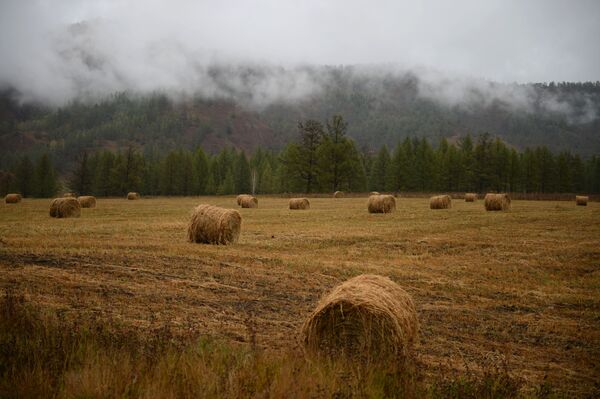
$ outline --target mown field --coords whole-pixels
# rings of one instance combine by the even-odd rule
[[[80,219],[53,219],[48,216],[49,200],[26,200],[16,205],[0,204],[0,290],[39,312],[54,314],[51,325],[72,327],[84,322],[116,324],[138,337],[168,328],[170,340],[189,336],[210,340],[242,352],[250,348],[277,359],[300,357],[298,330],[322,294],[349,277],[368,272],[390,277],[412,295],[416,304],[421,328],[413,364],[425,385],[440,379],[466,380],[474,376],[484,378],[491,368],[507,373],[517,383],[519,392],[542,397],[553,392],[576,397],[592,397],[600,392],[600,203],[593,202],[582,208],[565,201],[514,201],[510,212],[485,212],[482,199],[473,204],[454,199],[452,210],[430,210],[426,198],[399,198],[393,214],[368,214],[365,198],[312,198],[310,211],[287,210],[287,199],[259,197],[259,209],[239,209],[243,219],[240,241],[231,247],[187,243],[186,227],[192,207],[203,202],[237,209],[234,197],[145,198],[134,202],[123,199],[99,199],[96,209],[83,209]],[[95,378],[103,381],[92,396],[111,386],[110,373],[73,368],[69,382],[81,388]],[[20,387],[46,383],[44,379],[0,366],[5,382],[0,388],[8,392],[6,377],[19,378]],[[280,390],[246,396],[269,397],[287,391],[280,381]],[[3,331],[11,328],[6,310]],[[69,384],[62,381],[60,389],[68,391]]]

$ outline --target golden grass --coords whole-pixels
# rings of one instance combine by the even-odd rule
[[[461,201],[445,212],[429,212],[426,198],[397,198],[398,211],[387,215],[365,213],[364,198],[345,198],[343,208],[331,198],[311,198],[311,211],[297,212],[288,209],[288,199],[261,197],[261,208],[239,210],[245,224],[236,246],[190,245],[186,240],[189,211],[201,202],[229,208],[236,197],[162,198],[132,202],[121,199],[100,199],[97,210],[83,209],[80,219],[51,219],[47,215],[48,200],[26,200],[18,207],[0,204],[0,286],[24,292],[32,303],[63,310],[64,316],[84,314],[103,319],[117,319],[135,327],[145,328],[157,321],[168,320],[184,329],[190,322],[208,334],[232,342],[249,342],[247,321],[250,316],[256,322],[256,344],[273,351],[284,351],[298,342],[300,327],[325,292],[351,277],[368,272],[390,277],[413,297],[419,317],[421,339],[416,343],[415,353],[426,374],[435,378],[440,368],[451,371],[480,370],[490,356],[501,356],[530,387],[546,380],[580,396],[591,391],[600,371],[600,203],[590,201],[587,207],[577,207],[574,202],[512,201],[511,212],[489,212]]]

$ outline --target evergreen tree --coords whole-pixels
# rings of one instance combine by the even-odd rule
[[[44,154],[38,161],[36,165],[35,180],[37,190],[33,193],[38,197],[45,198],[49,198],[55,195],[58,189],[58,184],[55,171],[51,160],[48,154]]]
[[[207,156],[200,146],[195,153],[194,161],[194,165],[196,172],[197,185],[196,192],[198,194],[206,194],[208,180],[209,178],[209,161]]]
[[[247,159],[244,151],[241,151],[237,159],[235,172],[234,179],[234,192],[239,194],[244,193],[250,193],[252,190],[251,174],[250,165]]]
[[[76,167],[72,174],[69,184],[69,188],[80,195],[84,195],[92,193],[93,175],[91,167],[88,160],[88,155],[85,150],[79,157]]]
[[[387,191],[389,184],[387,183],[393,184],[391,177],[391,158],[387,146],[383,145],[380,149],[373,163],[369,180],[370,186],[370,190],[375,191]]]
[[[286,159],[288,170],[292,169],[304,183],[304,190],[307,194],[311,192],[316,188],[317,182],[317,149],[320,143],[324,133],[322,124],[314,120],[307,120],[305,123],[299,122],[298,127],[301,139],[299,145],[287,148],[289,149]]]
[[[112,177],[112,171],[115,159],[114,153],[104,150],[98,157],[98,163],[94,180],[93,190],[96,195],[101,196],[117,195],[113,190]]]
[[[15,175],[19,192],[20,192],[23,197],[29,197],[34,193],[35,189],[35,179],[34,166],[28,156],[23,156],[20,160],[17,166]]]

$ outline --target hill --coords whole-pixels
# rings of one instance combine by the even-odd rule
[[[252,152],[257,147],[278,149],[298,136],[296,126],[299,120],[314,118],[324,121],[333,114],[342,114],[349,123],[348,134],[362,148],[374,150],[384,143],[391,147],[406,137],[428,137],[434,144],[444,137],[453,140],[468,133],[476,135],[483,132],[499,137],[509,145],[519,149],[544,145],[552,151],[568,150],[586,157],[600,152],[600,82],[520,85],[477,81],[436,80],[414,73],[373,72],[350,67],[307,68],[303,71],[311,80],[312,88],[292,88],[306,91],[305,95],[274,98],[266,103],[258,103],[250,82],[261,79],[269,72],[258,68],[244,70],[242,89],[231,85],[214,96],[199,94],[194,97],[179,97],[170,93],[135,94],[131,93],[117,93],[100,100],[83,99],[55,108],[39,104],[23,104],[18,101],[19,93],[9,89],[0,96],[0,143],[1,167],[13,162],[16,155],[27,153],[34,156],[43,152],[51,152],[59,167],[72,161],[83,149],[122,148],[132,145],[146,152],[201,146],[211,153],[228,146]],[[213,75],[222,86],[233,77]]]

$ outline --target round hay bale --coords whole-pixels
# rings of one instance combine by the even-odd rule
[[[368,213],[390,213],[396,209],[396,202],[394,196],[390,195],[371,195],[368,200]]]
[[[129,192],[127,195],[127,199],[130,200],[138,200],[140,197],[139,193],[135,192]]]
[[[241,204],[240,204],[242,208],[257,208],[258,206],[258,202],[257,198],[254,197],[249,195],[245,195],[247,196],[242,197],[241,202]]]
[[[76,198],[67,197],[69,198],[57,198],[52,201],[50,207],[50,211],[49,213],[51,217],[57,218],[80,217],[81,212],[81,208],[80,204]]]
[[[192,210],[191,217],[188,227],[188,241],[196,243],[221,244],[226,245],[237,241],[240,233],[242,218],[238,211],[231,209],[226,209],[205,204],[201,204]]]
[[[335,191],[333,195],[334,198],[343,198],[345,195],[346,194],[342,191]]]
[[[17,203],[21,202],[22,198],[21,194],[15,193],[10,193],[5,196],[5,203],[9,204],[13,203]]]
[[[246,197],[252,197],[251,195],[247,194],[241,194],[236,197],[236,199],[237,205],[240,206],[242,205],[242,199]]]
[[[473,202],[477,201],[477,194],[475,193],[466,193],[464,197],[465,198],[465,202]]]
[[[576,196],[576,205],[581,206],[587,206],[588,200],[589,202],[589,197],[587,196]]]
[[[371,191],[369,195],[371,196],[372,195],[380,195],[380,193],[376,191]]]
[[[308,199],[306,198],[291,198],[289,201],[289,209],[294,210],[305,210],[310,208],[310,203]]]
[[[96,198],[93,196],[81,196],[77,198],[77,199],[80,204],[81,208],[95,208],[96,206]]]
[[[451,208],[451,197],[448,195],[440,195],[438,196],[434,196],[430,198],[430,209],[446,209]]]
[[[67,192],[62,195],[63,198],[75,198],[78,196],[75,193],[71,192]]]
[[[394,358],[403,358],[410,352],[418,332],[418,320],[414,304],[410,295],[398,285],[386,277],[366,274],[355,277],[337,286],[328,294],[322,298],[302,327],[302,339],[308,353],[333,357],[357,358],[361,360],[369,360],[378,362]]]
[[[487,211],[505,211],[510,209],[511,200],[508,194],[504,193],[498,193],[500,194],[492,193],[487,193],[484,198],[484,206]]]

